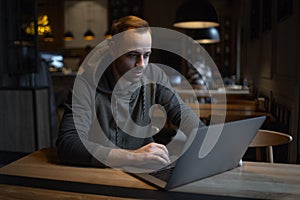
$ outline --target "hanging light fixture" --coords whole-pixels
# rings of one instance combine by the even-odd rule
[[[178,28],[184,28],[188,29],[203,28],[214,27],[219,26],[219,18],[217,13],[214,7],[209,1],[210,0],[186,0],[179,8],[177,11],[176,16],[175,22],[173,25]]]
[[[87,40],[93,40],[95,36],[93,32],[89,29],[85,32],[84,37],[84,39]]]
[[[87,40],[93,40],[95,38],[95,34],[91,31],[90,27],[91,19],[88,19],[87,21],[88,25],[88,29],[87,30],[84,34],[84,39]],[[91,2],[88,2],[88,8],[87,12],[89,15],[90,11]]]
[[[194,32],[193,36],[194,40],[195,40],[201,44],[210,44],[220,42],[220,38],[219,31],[214,27],[210,28],[198,29],[197,28]]]
[[[110,29],[106,31],[104,37],[105,35],[105,39],[108,39],[112,38],[111,31]]]
[[[68,31],[68,27],[67,30],[64,35],[64,40],[67,41],[71,41],[75,38],[74,37],[73,33],[69,30]],[[70,10],[68,9],[67,8],[66,20],[66,24],[65,22],[67,28],[68,25],[68,21],[69,23],[68,18]]]
[[[45,34],[44,37],[44,41],[47,42],[53,42],[54,41],[54,37],[52,33],[50,32],[49,32]]]
[[[64,40],[67,41],[72,41],[74,38],[74,36],[72,32],[71,31],[67,31],[64,35]]]

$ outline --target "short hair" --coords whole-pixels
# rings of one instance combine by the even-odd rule
[[[148,22],[147,21],[135,16],[129,15],[131,16],[126,16],[116,20],[114,20],[111,29],[111,35],[113,36],[124,31],[126,31],[130,29],[145,28],[146,31],[150,31],[150,27]]]

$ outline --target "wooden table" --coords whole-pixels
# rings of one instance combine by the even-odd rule
[[[258,162],[244,162],[243,167],[236,168],[227,172],[216,175],[196,182],[182,187],[178,191],[186,192],[185,191],[198,193],[213,194],[228,196],[232,196],[252,198],[263,199],[300,199],[300,165],[266,163]]]
[[[194,89],[184,89],[176,87],[174,87],[179,95],[185,97],[191,97],[195,96],[200,97],[212,97],[220,95],[222,95],[225,97],[227,97],[231,95],[238,95],[241,97],[251,97],[253,96],[250,91],[249,89],[235,89],[237,90],[229,89],[218,89],[212,90]]]
[[[109,199],[114,200],[123,200],[130,199],[132,198],[127,198],[115,197],[103,195],[88,194],[75,192],[68,192],[55,190],[47,189],[36,188],[32,187],[9,185],[0,184],[0,199],[6,200],[9,199],[29,199],[36,200],[34,199],[49,200],[60,200],[64,199],[81,200],[105,200]]]
[[[212,115],[216,118],[221,117],[226,115],[226,121],[231,121],[235,120],[248,118],[253,117],[266,116],[268,121],[273,121],[275,120],[273,116],[269,113],[264,111],[261,111],[257,110],[256,106],[254,100],[253,103],[249,103],[245,104],[241,103],[237,104],[207,104],[191,103],[187,103],[187,104],[196,114],[201,119],[206,121],[210,121]],[[154,118],[164,118],[164,116],[163,112],[159,110],[159,107],[154,107]]]
[[[0,168],[0,198],[3,199],[72,199],[133,199],[183,199],[242,199],[246,198],[255,199],[300,199],[300,166],[296,165],[280,164],[245,162],[243,166],[181,187],[169,192],[158,189],[128,174],[118,170],[112,169],[103,169],[88,167],[82,167],[66,166],[59,164],[55,149],[41,149],[6,166]]]
[[[197,99],[198,101],[202,102],[202,99],[210,99],[217,102],[218,103],[223,103],[225,99],[226,101],[230,101],[233,99],[253,99],[253,95],[249,89],[239,89],[235,90],[229,89],[224,90],[224,89],[209,90],[197,89],[186,89],[175,87],[174,88],[180,96],[185,102],[189,102],[194,101]]]

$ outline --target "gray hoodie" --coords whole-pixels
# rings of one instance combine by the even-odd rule
[[[155,121],[164,121],[162,120],[154,120],[153,113],[153,106],[157,104],[161,106],[165,111],[168,120],[188,135],[194,129],[204,125],[191,109],[185,105],[174,89],[170,86],[169,79],[161,68],[154,64],[149,64],[145,70],[143,78],[138,82],[131,85],[125,89],[119,90],[118,85],[109,66],[103,71],[98,63],[97,67],[87,67],[84,72],[78,75],[75,81],[73,89],[65,103],[65,112],[61,123],[59,136],[57,140],[57,148],[60,159],[65,163],[75,165],[91,165],[104,166],[105,160],[111,148],[136,149],[154,141],[153,140],[151,129]],[[101,63],[106,63],[107,66],[111,61],[105,59],[106,55],[96,62]]]

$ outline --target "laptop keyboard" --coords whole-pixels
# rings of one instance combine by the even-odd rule
[[[164,168],[158,171],[150,173],[150,175],[151,175],[161,180],[166,181],[167,181],[172,174],[175,167],[173,165],[172,167],[166,168]]]

